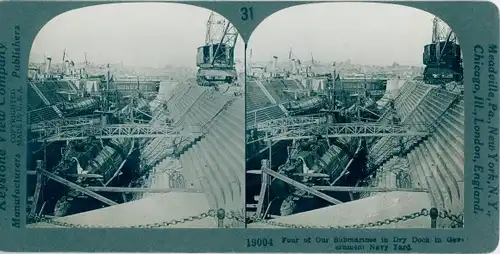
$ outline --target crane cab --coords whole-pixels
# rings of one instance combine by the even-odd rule
[[[445,84],[449,82],[455,81],[457,82],[462,81],[463,77],[462,54],[460,46],[456,37],[451,28],[444,25],[442,21],[435,17],[433,21],[433,26],[432,43],[425,45],[422,59],[425,66],[423,74],[423,81],[428,84]]]
[[[218,44],[205,45],[198,48],[197,53],[197,66],[199,67],[197,77],[198,84],[202,86],[213,86],[225,83],[231,84],[236,80],[237,76],[234,60],[234,47],[231,47],[225,44],[217,43]]]
[[[217,43],[217,44],[206,45],[202,46],[197,49],[197,67],[204,68],[214,67],[227,68],[234,67],[234,48],[224,44]]]
[[[234,26],[227,20],[223,17],[211,11],[207,24],[207,32],[205,42],[205,44],[197,49],[196,63],[198,68],[197,79],[198,84],[202,86],[215,86],[226,83],[231,84],[237,79],[237,74],[235,66],[234,54],[234,50],[237,40],[238,34]]]

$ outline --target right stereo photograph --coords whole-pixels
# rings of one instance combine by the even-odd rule
[[[418,9],[397,5],[369,3],[317,3],[286,8],[268,17],[253,32],[247,44],[246,57],[246,215],[248,228],[463,228],[464,193],[464,114],[462,54],[459,39],[448,25],[438,17]]]

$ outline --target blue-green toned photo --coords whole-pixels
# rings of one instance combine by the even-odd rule
[[[484,1],[386,1],[382,2],[300,1],[112,1],[100,0],[78,1],[0,1],[0,250],[11,252],[265,253],[474,253],[493,252],[498,245],[499,205],[499,135],[498,84],[499,9],[495,3]]]
[[[193,228],[244,227],[244,140],[244,99],[242,95],[243,43],[234,26],[219,14],[203,8],[178,4],[114,4],[89,7],[70,11],[57,16],[45,25],[35,38],[31,51],[28,78],[28,114],[29,132],[27,227],[112,228]]]
[[[417,9],[397,5],[365,3],[327,3],[302,5],[282,10],[266,18],[254,31],[248,42],[247,59],[246,117],[247,121],[247,191],[246,195],[248,216],[253,219],[247,227],[280,228],[462,228],[464,204],[464,115],[462,51],[458,38],[448,25],[438,17]],[[271,36],[277,33],[281,34],[276,39]]]

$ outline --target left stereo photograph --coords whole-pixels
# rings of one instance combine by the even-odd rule
[[[183,4],[163,3],[121,3],[100,5],[76,9],[56,16],[42,28],[34,40],[30,55],[28,78],[28,111],[27,228],[34,228],[221,228],[245,227],[244,172],[245,147],[244,142],[244,43],[233,25],[222,16],[207,9]]]

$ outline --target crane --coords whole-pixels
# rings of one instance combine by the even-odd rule
[[[460,46],[454,32],[442,21],[437,17],[433,17],[432,42],[424,47],[423,60],[424,65],[426,66],[424,70],[424,82],[431,84],[444,84],[453,81],[461,81],[463,78],[463,70]]]
[[[221,16],[211,11],[207,24],[207,29],[206,33],[205,44],[197,49],[197,65],[198,69],[197,78],[198,84],[204,86],[212,86],[224,83],[232,83],[237,80],[237,75],[235,67],[234,54],[234,50],[238,35],[236,28],[227,20]]]

